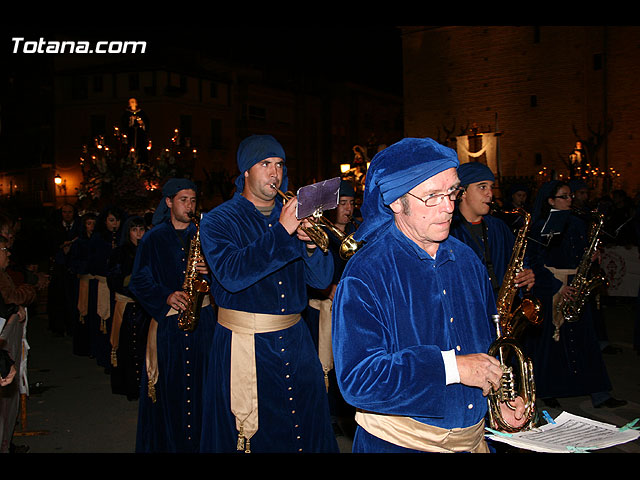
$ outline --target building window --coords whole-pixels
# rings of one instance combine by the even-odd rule
[[[140,82],[138,73],[130,73],[128,77],[129,86],[129,90],[131,91],[135,91],[139,90],[140,86]]]
[[[243,110],[243,115],[245,119],[253,120],[266,121],[266,108],[253,105],[244,105]]]
[[[92,80],[93,86],[93,92],[96,93],[102,93],[103,91],[103,77],[100,75],[95,75]]]
[[[253,106],[249,106],[249,118],[257,120],[266,120],[266,109],[263,107]]]
[[[182,139],[183,145],[186,139],[190,139],[192,136],[192,117],[189,115],[180,115],[180,134]]]
[[[210,135],[211,133],[211,148],[222,148],[222,121],[219,119],[212,119],[211,122]]]
[[[105,115],[91,115],[90,119],[91,137],[96,138],[102,135],[106,135],[106,119]]]
[[[593,59],[593,67],[594,71],[602,70],[603,66],[603,57],[601,53],[597,53],[599,54],[594,54]]]
[[[88,98],[88,81],[87,77],[82,76],[78,77],[73,77],[72,82],[71,91],[72,99],[77,100],[82,100]]]

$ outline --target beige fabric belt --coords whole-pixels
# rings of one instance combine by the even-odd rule
[[[231,344],[230,391],[231,410],[236,419],[236,427],[238,431],[238,449],[250,453],[250,439],[258,429],[258,397],[254,334],[272,332],[288,328],[296,324],[301,318],[301,314],[279,315],[251,313],[227,309],[219,307],[218,314],[218,324],[232,331]]]
[[[79,281],[78,302],[77,306],[80,314],[80,323],[84,323],[84,319],[88,313],[88,307],[89,285],[90,280],[94,279],[98,279],[97,306],[97,312],[101,320],[100,329],[103,333],[107,333],[106,325],[106,321],[111,315],[110,291],[108,286],[106,277],[97,275],[85,274],[79,276]]]
[[[309,305],[320,312],[319,317],[318,355],[324,372],[325,384],[327,391],[329,387],[328,372],[332,370],[334,366],[333,360],[332,343],[331,317],[332,299],[319,300],[321,299],[310,299]]]
[[[133,299],[120,293],[116,292],[115,295],[115,304],[113,312],[112,327],[110,337],[110,342],[112,347],[111,352],[111,365],[117,368],[117,350],[119,343],[119,334],[124,312],[127,304],[135,302]]]
[[[562,286],[554,296],[552,300],[552,322],[555,327],[553,338],[555,341],[559,341],[560,332],[560,328],[564,322],[564,318],[561,312],[558,312],[557,305],[562,299],[561,291],[564,286],[568,284],[568,277],[571,275],[575,275],[577,271],[576,269],[559,269],[552,267],[544,266],[553,273],[554,277],[562,282]]]
[[[428,425],[408,417],[403,416],[387,415],[357,410],[355,418],[357,423],[369,433],[388,442],[407,448],[426,452],[449,453],[461,452],[482,453],[488,453],[489,449],[484,438],[484,429],[485,423],[484,419],[475,425],[464,428],[445,429]]]

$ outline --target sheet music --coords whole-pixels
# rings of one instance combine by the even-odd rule
[[[298,190],[296,194],[298,201],[296,215],[299,220],[310,216],[319,209],[320,212],[332,209],[337,207],[338,203],[341,178],[337,177],[326,180],[302,187]]]
[[[547,424],[532,430],[508,435],[500,434],[492,434],[487,437],[517,447],[537,452],[558,453],[572,453],[607,448],[637,439],[640,435],[640,431],[630,428],[620,428],[614,425],[604,423],[577,416],[563,411],[556,419],[554,423]]]

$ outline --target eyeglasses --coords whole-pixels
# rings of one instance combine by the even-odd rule
[[[570,198],[574,198],[574,195],[572,194],[565,194],[563,195],[555,196],[552,198],[561,198],[566,200]]]
[[[456,201],[459,197],[464,191],[464,188],[459,187],[449,193],[439,194],[430,194],[425,200],[409,192],[406,193],[423,202],[424,202],[425,206],[430,207],[436,206],[443,202],[443,198],[447,197],[452,201]]]

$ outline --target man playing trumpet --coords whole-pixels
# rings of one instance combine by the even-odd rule
[[[308,329],[299,316],[307,304],[307,286],[323,289],[330,283],[333,271],[332,257],[319,250],[299,228],[301,221],[296,218],[296,197],[283,202],[277,190],[287,191],[287,181],[284,148],[270,135],[254,135],[243,140],[238,148],[237,161],[240,173],[236,181],[236,191],[232,199],[215,208],[203,217],[200,230],[202,249],[212,274],[211,290],[219,311],[205,387],[205,400],[210,407],[203,418],[201,452],[338,452],[338,447],[331,426],[323,372]]]

